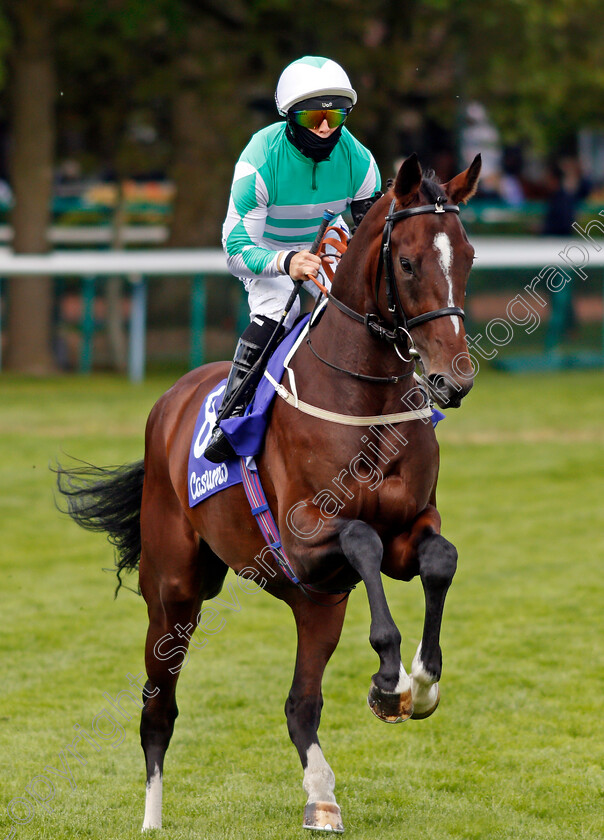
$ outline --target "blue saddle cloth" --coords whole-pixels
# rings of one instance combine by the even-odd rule
[[[201,406],[197,418],[190,448],[188,466],[188,484],[189,506],[193,507],[208,498],[215,493],[242,482],[242,478],[239,458],[222,464],[216,464],[204,458],[203,453],[209,442],[223,398],[226,386],[226,379],[220,382],[207,396]],[[220,426],[238,456],[250,459],[261,451],[269,419],[269,411],[276,393],[275,388],[266,377],[262,377],[253,399],[244,416],[225,419]],[[304,316],[284,338],[268,361],[267,369],[277,383],[281,381],[285,360],[311,316]],[[433,408],[432,420],[434,427],[445,415]],[[255,469],[254,461],[248,460],[248,468]]]
[[[217,465],[204,458],[203,454],[211,436],[227,385],[224,379],[206,397],[199,411],[190,449],[188,467],[189,507],[193,507],[215,493],[242,481],[239,459]],[[225,419],[220,425],[237,455],[243,457],[253,457],[261,450],[269,418],[269,410],[276,393],[273,386],[266,377],[262,377],[253,399],[244,416]],[[304,316],[283,339],[269,360],[267,369],[278,383],[283,375],[285,359],[311,316]]]

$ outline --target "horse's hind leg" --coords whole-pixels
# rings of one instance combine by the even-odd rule
[[[162,782],[164,757],[170,741],[178,711],[175,694],[179,674],[187,660],[189,639],[197,623],[197,616],[203,599],[214,597],[220,590],[227,568],[194,533],[177,503],[176,498],[151,500],[144,497],[141,519],[142,533],[142,551],[140,569],[141,590],[148,605],[149,625],[146,642],[145,659],[148,680],[143,693],[144,706],[141,718],[141,742],[145,756],[147,775],[145,813],[143,829],[160,828],[162,823]]]
[[[408,720],[413,711],[411,681],[402,664],[400,653],[401,636],[391,615],[386,599],[381,578],[381,565],[383,553],[382,543],[376,531],[365,522],[354,520],[347,523],[341,531],[339,537],[341,548],[349,563],[361,577],[366,587],[371,615],[370,643],[380,658],[380,669],[373,676],[368,702],[373,713],[382,720],[392,724]]]
[[[438,681],[442,670],[442,657],[440,645],[440,631],[446,595],[456,570],[457,560],[457,552],[454,546],[439,534],[429,534],[419,544],[417,552],[420,576],[425,594],[425,617],[422,640],[413,659],[411,675],[414,708],[413,719],[419,719],[427,717],[435,711],[439,701]]]
[[[321,681],[327,663],[338,643],[346,609],[346,601],[324,606],[313,603],[300,594],[292,607],[296,620],[298,635],[298,646],[294,678],[285,708],[290,738],[298,750],[304,771],[303,787],[308,797],[304,813],[303,828],[341,832],[343,828],[340,810],[334,795],[335,777],[324,756],[319,743],[318,732],[323,701],[321,691]]]

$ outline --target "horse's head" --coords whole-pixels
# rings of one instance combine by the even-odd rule
[[[416,156],[412,155],[401,166],[388,196],[391,206],[384,238],[390,240],[390,257],[384,258],[384,283],[380,286],[378,299],[392,311],[395,305],[394,319],[404,323],[419,353],[433,397],[441,407],[457,407],[473,385],[473,367],[468,353],[463,322],[463,308],[466,286],[474,255],[458,216],[458,205],[467,201],[476,192],[481,166],[479,154],[467,169],[444,185],[424,176]],[[388,301],[388,282],[391,287]]]

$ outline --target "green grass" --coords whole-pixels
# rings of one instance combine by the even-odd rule
[[[439,502],[445,535],[460,549],[460,567],[447,602],[443,632],[444,667],[441,706],[432,719],[391,727],[378,722],[367,710],[366,695],[377,660],[368,643],[369,609],[361,586],[352,595],[343,637],[325,676],[322,745],[338,779],[336,791],[349,837],[427,840],[594,840],[604,837],[602,687],[602,477],[603,457],[601,373],[511,377],[481,372],[473,393],[439,428],[442,456]],[[6,806],[13,801],[13,816],[26,820],[25,790],[47,765],[61,769],[59,752],[109,704],[105,696],[128,688],[127,675],[141,672],[146,616],[143,600],[126,591],[114,602],[111,551],[103,537],[84,532],[55,510],[49,464],[64,451],[98,464],[121,463],[142,457],[144,422],[154,400],[172,383],[156,377],[138,388],[112,377],[29,380],[4,376],[0,380],[0,471],[1,541],[0,840],[11,835]],[[222,610],[227,626],[201,651],[194,651],[179,681],[180,715],[166,764],[163,831],[150,835],[178,840],[307,838],[300,828],[304,801],[298,757],[288,739],[283,712],[296,653],[293,621],[286,606],[261,593],[240,595],[241,612]],[[130,840],[141,836],[144,778],[136,711],[124,724],[123,742],[106,743],[99,754],[83,746],[84,766],[72,760],[73,783],[55,774],[51,812],[38,805],[30,822],[16,826],[15,838]],[[388,602],[404,636],[403,651],[407,666],[420,635],[423,612],[421,586],[387,581]]]

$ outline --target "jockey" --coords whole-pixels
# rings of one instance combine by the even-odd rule
[[[227,215],[223,227],[223,246],[231,273],[241,279],[248,294],[251,321],[238,342],[223,401],[225,406],[261,354],[277,326],[295,282],[320,275],[324,286],[329,283],[322,273],[320,259],[308,250],[314,240],[325,210],[330,210],[339,216],[331,223],[349,231],[340,215],[349,208],[357,225],[381,188],[380,175],[373,156],[343,125],[357,100],[357,95],[342,67],[329,58],[306,56],[288,65],[280,76],[275,95],[277,110],[286,121],[272,124],[256,133],[242,153],[235,168]],[[227,415],[220,415],[204,456],[215,464],[236,456],[218,425]],[[284,325],[286,331],[290,329],[300,312],[300,302],[296,301]],[[241,416],[244,412],[248,401],[242,397],[228,416]],[[314,297],[320,293],[317,287],[308,279],[303,285]]]

